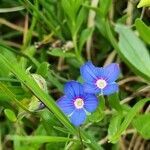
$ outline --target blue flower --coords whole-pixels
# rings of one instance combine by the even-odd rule
[[[83,65],[80,69],[81,75],[85,82],[83,85],[84,86],[84,90],[86,93],[97,94],[105,95],[109,95],[118,91],[118,85],[115,81],[118,77],[120,73],[119,65],[115,63],[110,64],[105,67],[96,67],[91,63],[93,62],[89,61]]]
[[[75,125],[75,126],[79,126],[80,125],[85,121],[87,112],[94,112],[98,105],[98,101],[96,96],[93,94],[85,93],[83,87],[83,85],[78,82],[74,81],[69,81],[71,82],[66,83],[64,88],[64,92],[66,94],[58,100],[57,103],[57,104],[60,108],[70,119],[71,123]]]

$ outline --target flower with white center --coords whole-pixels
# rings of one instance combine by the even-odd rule
[[[78,82],[74,81],[67,82],[64,88],[64,91],[65,95],[58,100],[57,103],[57,104],[64,113],[69,117],[71,122],[76,126],[80,126],[86,119],[87,112],[91,112],[95,111],[98,105],[98,101],[96,96],[93,94],[85,93],[83,87],[83,85]]]
[[[118,64],[114,63],[111,64],[106,66],[107,67],[95,67],[90,60],[89,62],[85,63],[80,69],[81,75],[83,79],[85,82],[83,83],[84,89],[85,92],[88,93],[94,94],[109,95],[118,91],[118,84],[115,82],[118,77],[120,73],[120,69]]]

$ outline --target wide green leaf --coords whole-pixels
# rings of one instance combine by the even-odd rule
[[[118,31],[119,37],[119,44],[118,42],[119,48],[119,52],[124,60],[130,67],[130,68],[138,74],[136,75],[140,75],[144,78],[150,81],[150,56],[147,49],[144,44],[135,34],[132,30],[122,25],[117,25],[116,28],[117,33]]]
[[[143,137],[146,139],[150,139],[150,113],[146,114],[140,115],[138,117],[134,119],[133,124],[133,125],[142,136]]]

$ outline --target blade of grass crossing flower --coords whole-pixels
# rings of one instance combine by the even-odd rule
[[[24,83],[40,100],[51,110],[64,125],[70,129],[70,132],[75,133],[75,130],[72,125],[71,125],[66,117],[59,109],[56,105],[56,104],[52,98],[47,94],[43,92],[37,84],[32,78],[32,77],[27,74],[18,64],[13,63],[9,61],[3,56],[0,53],[0,60],[1,62],[5,62],[5,63],[12,73],[14,73],[18,79]]]
[[[4,62],[13,74],[17,76],[16,77],[30,89],[39,99],[40,100],[44,103],[47,108],[51,110],[54,114],[62,123],[70,132],[70,133],[75,134],[77,133],[76,129],[73,127],[67,118],[57,106],[52,97],[44,92],[43,91],[38,85],[32,78],[29,74],[28,74],[16,63],[17,64],[10,62],[12,61],[8,61],[4,56],[0,54],[0,62]],[[93,150],[100,150],[95,147],[99,145],[97,143],[93,144],[94,141],[92,139],[92,143],[91,140],[88,144],[87,143],[88,147],[93,147]],[[85,141],[89,141],[91,137],[84,134],[83,133],[84,137],[83,137]]]

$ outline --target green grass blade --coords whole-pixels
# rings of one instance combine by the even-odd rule
[[[61,142],[72,141],[77,142],[78,140],[77,139],[73,139],[64,137],[48,136],[23,136],[13,135],[9,135],[8,138],[10,140],[23,141],[31,143],[44,143],[57,142]]]

